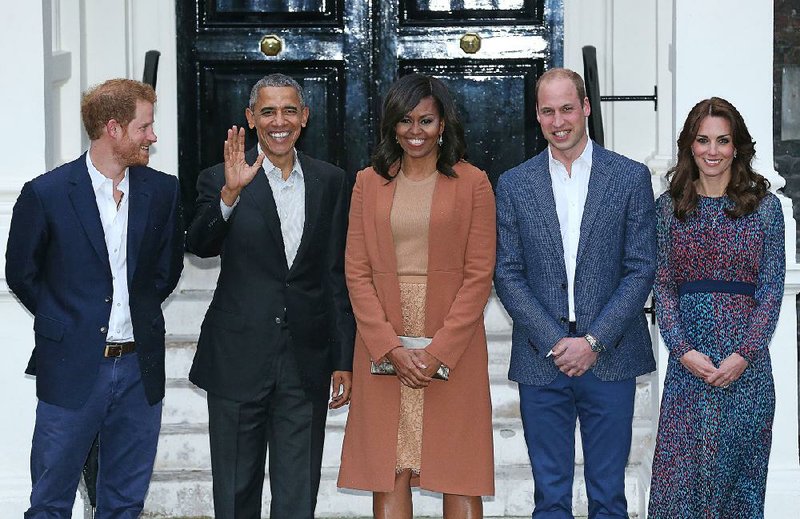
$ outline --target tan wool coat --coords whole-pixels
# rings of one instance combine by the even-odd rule
[[[442,493],[479,496],[494,494],[494,472],[491,404],[489,391],[487,347],[482,314],[491,290],[496,248],[495,203],[491,186],[484,172],[463,161],[454,166],[458,178],[437,176],[430,214],[425,334],[433,339],[427,351],[450,368],[450,380],[434,380],[424,391],[422,454],[419,480],[414,480],[421,488]],[[387,182],[370,167],[359,172],[353,192],[345,261],[347,283],[357,324],[353,372],[353,392],[346,428],[338,483],[340,487],[384,492],[393,490],[394,485],[401,384],[395,376],[370,375],[370,359],[379,359],[399,344],[397,337],[403,330],[399,285],[390,216],[396,182]]]

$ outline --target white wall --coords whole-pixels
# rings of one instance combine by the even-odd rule
[[[0,127],[0,143],[3,159],[0,163],[0,248],[4,257],[7,232],[12,205],[23,181],[43,172],[45,164],[44,156],[45,138],[43,120],[44,116],[43,15],[42,6],[37,2],[13,2],[4,4],[3,15],[0,19],[0,48],[4,49],[3,79],[0,83],[0,99],[2,103],[3,123]],[[3,361],[0,365],[0,380],[2,395],[0,401],[0,509],[21,517],[29,492],[28,455],[35,408],[34,382],[24,378],[22,374],[32,347],[32,336],[29,331],[31,320],[21,306],[4,291],[0,290],[0,314],[2,321],[0,328],[0,344],[3,348]]]
[[[656,69],[656,2],[652,0],[593,0],[589,2],[578,0],[564,0],[564,66],[583,74],[582,46],[593,45],[597,50],[598,71],[601,95],[653,95],[653,87],[657,84]],[[653,102],[635,101],[607,101],[601,103],[604,125],[605,147],[642,162],[655,152],[656,138],[656,113]]]
[[[143,0],[29,0],[23,2],[5,2],[0,20],[0,48],[5,50],[0,95],[4,124],[0,125],[0,143],[3,159],[0,163],[0,251],[4,257],[11,210],[23,183],[66,161],[74,159],[89,145],[79,117],[80,93],[89,86],[113,77],[142,78],[144,51],[151,49],[161,50],[155,129],[160,140],[154,148],[151,166],[177,175],[177,151],[175,29],[174,5],[173,1]],[[0,418],[0,517],[21,517],[27,507],[30,490],[29,453],[36,406],[34,379],[22,375],[33,346],[32,318],[6,289],[0,291],[0,340],[4,353],[0,369]]]

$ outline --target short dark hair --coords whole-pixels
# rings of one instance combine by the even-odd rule
[[[125,127],[135,118],[137,101],[142,100],[155,105],[156,99],[156,93],[150,85],[134,80],[120,78],[106,81],[89,89],[83,94],[81,102],[81,115],[86,132],[91,140],[100,139],[104,127],[110,119],[116,120],[121,126]]]
[[[537,80],[535,87],[535,97],[537,108],[538,106],[538,94],[540,87],[543,83],[553,79],[560,78],[567,79],[571,81],[575,87],[579,99],[583,104],[583,101],[587,96],[584,82],[581,76],[573,70],[564,68],[552,68],[543,73]]]
[[[249,108],[253,110],[257,101],[260,90],[267,87],[291,87],[295,89],[298,95],[300,102],[300,108],[306,107],[302,88],[296,80],[286,75],[279,73],[274,73],[263,77],[252,87],[249,99]]]
[[[399,78],[390,87],[384,99],[380,127],[380,141],[372,155],[372,166],[379,175],[391,181],[398,171],[390,171],[403,155],[403,151],[396,138],[396,124],[416,107],[423,98],[432,97],[439,111],[439,115],[444,122],[444,131],[437,161],[437,170],[442,174],[452,177],[456,176],[453,166],[465,157],[466,149],[463,127],[458,116],[454,100],[445,85],[436,78],[416,73],[412,73]]]
[[[723,118],[728,121],[731,129],[731,138],[736,153],[731,164],[731,177],[724,193],[735,203],[734,207],[726,210],[726,214],[734,219],[753,212],[767,193],[769,186],[767,179],[755,172],[752,167],[752,161],[755,155],[755,144],[739,111],[727,100],[716,96],[699,102],[690,110],[677,141],[678,152],[677,163],[667,174],[670,195],[673,200],[675,217],[682,220],[696,209],[698,202],[698,194],[694,183],[699,177],[699,171],[692,154],[692,146],[703,120],[710,116]]]

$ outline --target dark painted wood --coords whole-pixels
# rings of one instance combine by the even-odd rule
[[[309,124],[297,145],[301,150],[353,172],[369,164],[376,133],[382,95],[398,76],[415,70],[441,78],[453,92],[464,120],[470,160],[488,172],[494,184],[498,174],[540,151],[544,146],[535,118],[533,88],[537,77],[547,68],[561,64],[561,0],[402,0],[395,2],[372,0],[198,0],[194,3],[176,2],[178,29],[179,168],[187,222],[192,215],[198,171],[222,160],[222,145],[227,127],[246,124],[244,114],[251,86],[263,75],[278,71],[296,78],[303,86],[311,112]],[[280,38],[283,51],[271,58],[260,51],[260,39],[269,34]],[[481,49],[467,55],[460,47],[460,39],[469,32],[481,37]],[[248,133],[248,145],[255,144],[255,132]]]

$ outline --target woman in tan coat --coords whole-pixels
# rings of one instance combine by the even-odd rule
[[[493,443],[486,340],[482,314],[490,293],[495,257],[495,202],[487,174],[464,161],[463,131],[447,88],[437,79],[414,73],[397,80],[388,91],[383,107],[381,140],[373,157],[373,166],[358,173],[352,199],[345,268],[358,331],[354,355],[352,400],[345,432],[339,486],[372,491],[375,518],[412,518],[411,485],[443,494],[444,518],[482,518],[482,496],[494,494]],[[402,348],[399,335],[433,338],[422,351]],[[397,376],[370,374],[371,362],[391,361]],[[443,364],[449,369],[449,381],[431,378]]]

